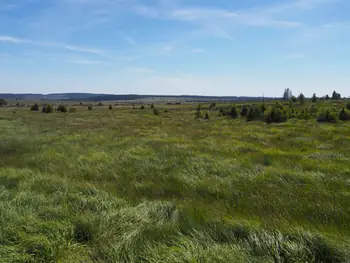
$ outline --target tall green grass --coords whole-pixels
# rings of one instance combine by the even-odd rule
[[[350,262],[350,184],[350,124],[342,121],[334,124],[319,123],[314,119],[305,120],[291,119],[285,123],[268,125],[261,121],[246,122],[245,118],[234,119],[229,116],[220,116],[211,112],[209,120],[195,120],[194,113],[197,106],[157,106],[161,115],[154,115],[153,109],[147,107],[143,110],[130,107],[115,107],[112,112],[105,106],[90,111],[85,107],[77,107],[75,112],[44,114],[19,108],[14,115],[12,108],[0,109],[0,262]],[[319,103],[318,108],[329,107]],[[230,109],[231,105],[219,105]]]

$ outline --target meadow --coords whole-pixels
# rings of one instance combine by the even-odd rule
[[[195,119],[198,104],[187,103],[183,105],[155,105],[158,116],[148,104],[143,110],[137,105],[134,110],[132,105],[92,107],[91,111],[85,106],[76,106],[74,112],[48,114],[32,111],[27,107],[0,107],[0,263],[59,262],[65,263],[88,262],[166,262],[226,262],[350,262],[350,122],[322,123],[316,121],[316,115],[305,119],[292,118],[282,123],[267,123],[261,120],[248,122],[242,117],[220,116],[220,108],[230,108],[231,104],[219,104],[209,110],[209,103],[201,103],[202,114],[208,112],[209,119],[201,118]],[[317,102],[315,113],[324,107],[338,112],[346,102]],[[295,109],[311,108],[311,101],[302,106],[295,104]]]

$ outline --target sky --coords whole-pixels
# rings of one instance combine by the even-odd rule
[[[284,89],[289,87],[296,96],[302,91],[306,96],[331,94],[335,90],[343,96],[350,96],[350,0],[247,0],[243,1],[215,0],[36,0],[0,0],[0,93],[46,93],[81,92],[121,94],[208,95],[233,96],[282,96]]]

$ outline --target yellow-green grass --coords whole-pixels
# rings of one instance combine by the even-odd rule
[[[339,121],[335,124],[318,124],[314,118],[307,120],[292,119],[285,123],[268,125],[261,121],[247,122],[242,118],[219,117],[218,111],[209,111],[210,120],[194,120],[196,104],[180,105],[155,105],[160,112],[160,116],[153,115],[153,110],[147,105],[144,110],[130,106],[106,107],[94,107],[91,112],[85,107],[78,107],[75,113],[51,113],[32,112],[27,108],[0,108],[0,262],[348,262],[350,255],[350,124]],[[203,104],[203,112],[208,110],[209,105]]]

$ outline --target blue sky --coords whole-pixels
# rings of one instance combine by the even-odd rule
[[[309,96],[315,92],[319,95],[330,94],[335,89],[344,96],[350,96],[350,0],[248,0],[242,1],[214,0],[16,0],[0,0],[0,92],[28,93],[85,92],[123,94],[127,93],[150,94],[249,95],[281,96],[285,88],[291,88],[295,94],[302,92]]]

